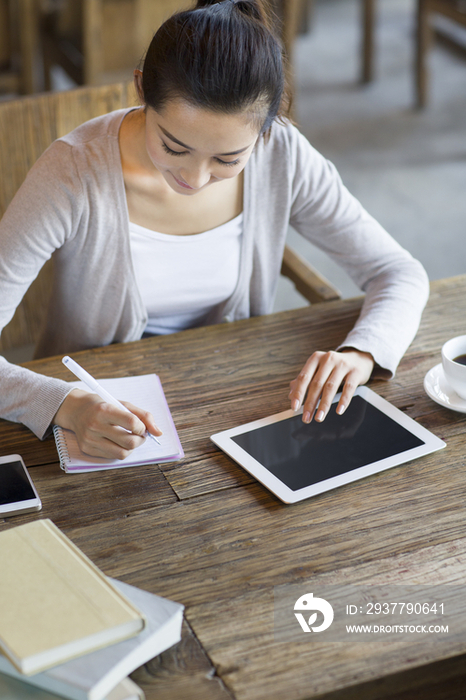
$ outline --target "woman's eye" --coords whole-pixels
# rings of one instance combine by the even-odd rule
[[[180,156],[185,155],[189,151],[176,151],[170,148],[166,143],[162,141],[162,147],[167,154],[175,156]],[[228,162],[223,160],[219,158],[214,158],[218,163],[227,166],[235,166],[239,164],[240,160],[239,158],[234,161]]]
[[[166,153],[167,153],[170,155],[178,156],[183,155],[187,152],[185,151],[180,151],[182,152],[175,151],[171,149],[163,142],[162,141],[162,146]]]
[[[216,158],[217,162],[224,165],[229,166],[234,166],[239,164],[240,160],[241,159],[236,159],[235,161],[227,162],[222,160],[218,158]]]

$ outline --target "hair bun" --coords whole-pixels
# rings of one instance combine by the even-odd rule
[[[201,9],[209,7],[222,6],[226,10],[230,9],[234,6],[246,16],[254,18],[262,23],[270,29],[270,22],[269,22],[261,0],[219,0],[198,0],[194,9]]]

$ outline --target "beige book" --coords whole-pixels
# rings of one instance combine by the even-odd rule
[[[106,577],[50,520],[37,520],[27,524],[0,532],[0,647],[18,669],[26,675],[37,673],[67,660],[134,636],[144,628],[145,618],[130,601],[110,583]]]

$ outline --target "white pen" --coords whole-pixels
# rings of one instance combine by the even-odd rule
[[[120,408],[126,412],[131,413],[121,402],[116,399],[103,387],[82,367],[78,363],[68,356],[62,358],[63,364],[93,392],[100,396],[106,402]],[[160,445],[161,444],[157,438],[148,431],[146,429],[146,436],[150,437]]]

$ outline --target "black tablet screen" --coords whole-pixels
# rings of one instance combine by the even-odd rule
[[[422,440],[400,425],[360,396],[355,396],[342,416],[336,414],[336,402],[332,407],[323,424],[313,421],[309,424],[303,424],[301,414],[230,438],[235,442],[293,491],[306,487],[425,444]]]

